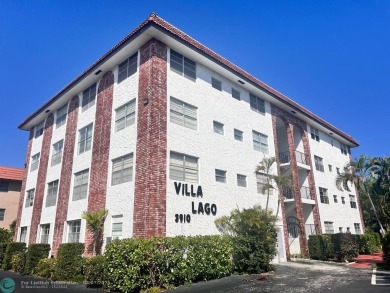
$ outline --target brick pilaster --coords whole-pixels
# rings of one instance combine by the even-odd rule
[[[114,76],[113,72],[110,71],[104,74],[99,84],[96,105],[96,110],[92,152],[92,160],[90,174],[90,183],[88,201],[88,211],[96,211],[106,206],[106,196],[109,154],[111,131],[112,109],[113,98]],[[85,255],[91,255],[93,252],[93,235],[87,228],[85,235]],[[96,246],[96,252],[100,252],[103,241],[103,235],[100,235],[99,240]]]
[[[313,208],[313,216],[316,232],[318,234],[322,234],[321,223],[318,204],[318,200],[316,194],[316,189],[313,171],[313,166],[311,158],[311,154],[309,141],[307,131],[301,129],[304,149],[304,153],[306,158],[307,165],[309,165],[311,170],[309,171],[308,172],[308,177],[309,187],[311,199],[315,201],[315,204]]]
[[[21,218],[25,197],[26,187],[26,183],[29,170],[31,153],[32,143],[34,135],[34,127],[30,129],[29,135],[29,139],[27,149],[23,179],[21,189],[19,202],[18,207],[18,211],[17,215],[15,231],[14,240],[16,242],[20,226]]]
[[[71,101],[68,109],[68,113],[66,127],[65,141],[63,153],[61,172],[57,202],[53,241],[51,253],[52,255],[56,255],[59,245],[62,243],[64,226],[67,217],[68,205],[72,175],[73,162],[76,136],[79,107],[79,96],[74,96]]]
[[[51,112],[46,120],[40,155],[39,167],[38,171],[37,182],[35,190],[34,201],[34,205],[32,215],[30,231],[29,242],[31,244],[36,243],[36,239],[40,221],[43,203],[48,165],[51,146],[51,141],[53,130],[54,116]]]
[[[151,39],[141,47],[140,54],[139,81],[138,107],[137,130],[136,161],[135,183],[134,206],[133,237],[166,236],[166,183],[167,179],[166,175],[167,141],[167,50],[166,45],[154,39]]]
[[[286,214],[286,209],[284,201],[284,197],[282,188],[278,187],[278,191],[279,199],[281,207],[282,217],[283,229],[283,233],[285,244],[286,255],[287,259],[290,259],[290,255],[289,240],[287,227]],[[280,171],[279,147],[278,142],[277,128],[276,125],[277,117],[274,115],[272,115],[273,137],[274,135],[275,156],[275,157],[277,164],[277,170],[278,176],[282,175]]]

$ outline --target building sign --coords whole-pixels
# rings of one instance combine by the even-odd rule
[[[203,193],[202,188],[200,185],[196,187],[195,185],[191,184],[187,184],[178,182],[174,182],[175,192],[176,190],[176,195],[184,196],[190,198],[203,198]],[[216,204],[207,202],[205,203],[202,201],[196,202],[192,199],[191,206],[191,213],[194,215],[205,215],[210,216],[208,215],[216,216],[217,212],[217,208]],[[191,219],[191,214],[175,214],[175,223],[190,223]]]

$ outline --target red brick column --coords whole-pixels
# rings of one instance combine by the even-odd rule
[[[313,208],[313,216],[316,232],[318,234],[322,234],[321,223],[318,204],[318,201],[316,193],[316,189],[313,170],[313,163],[312,165],[310,146],[308,137],[307,132],[302,129],[301,130],[304,149],[304,153],[306,158],[307,163],[310,167],[311,169],[308,173],[308,178],[310,194],[311,198],[315,201],[315,204]]]
[[[286,218],[286,209],[284,201],[284,197],[282,188],[278,188],[279,201],[280,201],[282,216],[283,229],[283,233],[285,244],[286,256],[289,261],[290,258],[289,239],[288,234]],[[277,117],[274,115],[272,115],[272,121],[273,131],[275,150],[275,156],[277,164],[277,168],[278,176],[282,175],[281,174],[280,169],[279,148],[278,141],[277,129],[276,125]]]
[[[20,197],[18,206],[18,210],[15,229],[14,242],[15,240],[16,242],[19,231],[24,201],[25,198],[26,186],[27,177],[29,170],[31,153],[32,143],[34,135],[34,127],[30,129],[29,135],[29,139],[27,149],[25,164],[24,172],[23,176],[23,180],[21,188]]]
[[[57,202],[53,241],[51,253],[52,255],[56,255],[59,246],[62,242],[63,236],[64,223],[67,217],[68,205],[72,175],[73,162],[76,136],[79,107],[79,96],[74,96],[71,101],[68,109],[68,113],[66,127],[65,141],[63,153],[61,172]]]
[[[88,211],[96,211],[106,206],[106,196],[108,169],[111,130],[112,108],[113,97],[114,75],[111,71],[104,74],[99,84],[96,105],[96,110],[94,131],[92,153],[92,161],[90,173],[90,183],[88,201]],[[93,235],[87,228],[85,235],[85,255],[91,255],[93,252]],[[101,248],[103,234],[96,246],[96,252],[100,252]]]
[[[142,46],[140,59],[137,131],[136,160],[133,230],[133,237],[166,236],[166,194],[167,122],[167,49],[165,44],[153,39]]]
[[[46,179],[50,152],[51,146],[51,141],[53,130],[54,116],[51,112],[45,122],[45,129],[43,135],[42,145],[41,148],[39,165],[36,188],[35,189],[34,203],[30,230],[29,243],[30,244],[36,243],[37,232],[39,227],[42,209],[43,202],[46,183]]]
[[[299,237],[301,252],[303,256],[307,256],[308,249],[307,248],[306,234],[305,229],[303,213],[302,202],[300,190],[298,169],[297,164],[295,151],[294,134],[293,135],[294,128],[293,124],[289,123],[287,130],[287,135],[289,148],[290,160],[290,165],[292,174],[294,191],[294,200],[296,212],[297,217],[299,221],[300,233]]]

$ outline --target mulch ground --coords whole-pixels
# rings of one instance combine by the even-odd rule
[[[348,266],[356,268],[362,268],[367,269],[371,268],[373,264],[379,263],[383,262],[383,254],[382,252],[378,252],[370,255],[360,255],[356,258],[354,259],[355,263],[352,263],[348,265]]]

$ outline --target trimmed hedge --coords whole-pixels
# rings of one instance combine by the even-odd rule
[[[345,233],[338,233],[336,234],[332,234],[331,239],[332,237],[332,242],[334,246],[334,254],[335,258],[339,261],[350,261],[354,258],[358,256],[359,252],[359,248],[358,239],[356,235]]]
[[[9,230],[2,228],[0,228],[0,243],[7,243],[12,241],[12,236],[13,236]]]
[[[386,264],[390,264],[390,230],[388,231],[387,231],[382,240],[383,258],[383,259]]]
[[[36,267],[33,269],[32,274],[33,276],[40,277],[48,279],[52,279],[54,276],[55,269],[56,263],[57,260],[54,258],[46,258],[39,260],[39,261]]]
[[[377,252],[381,250],[381,242],[380,235],[377,233],[365,233],[367,234],[358,235],[359,249],[359,253],[362,254],[371,254]]]
[[[146,239],[127,239],[113,242],[106,247],[105,257],[106,259],[105,282],[105,287],[110,290],[114,291],[118,290],[127,292],[156,287],[163,287],[169,285],[176,285],[187,284],[194,281],[207,280],[223,277],[231,274],[233,270],[232,255],[232,246],[231,239],[227,237],[215,236],[196,236],[194,237],[156,238]]]
[[[40,260],[48,257],[50,249],[50,245],[41,243],[42,244],[33,244],[29,245],[26,256],[26,263],[24,273],[26,274],[30,274],[37,265]]]
[[[8,243],[0,243],[0,267],[2,267],[2,265],[5,254],[7,246]]]
[[[26,257],[26,253],[24,252],[17,252],[17,253],[12,255],[11,262],[11,267],[14,272],[19,273],[24,273]]]
[[[2,265],[3,269],[8,270],[12,268],[11,262],[12,258],[13,255],[19,253],[17,252],[22,252],[22,253],[26,251],[26,243],[22,242],[10,242],[12,243],[8,243],[6,249]]]
[[[104,274],[105,260],[104,256],[100,255],[96,256],[85,259],[83,272],[84,270],[85,283],[87,287],[102,287],[104,278]]]
[[[64,243],[59,246],[53,279],[64,281],[71,281],[73,280],[78,281],[81,274],[82,276],[83,260],[82,255],[84,251],[84,243]]]
[[[333,251],[334,249],[331,235],[327,234],[323,234],[319,235],[310,235],[309,238],[308,245],[309,253],[309,257],[312,259],[323,260],[327,260],[333,257]]]

